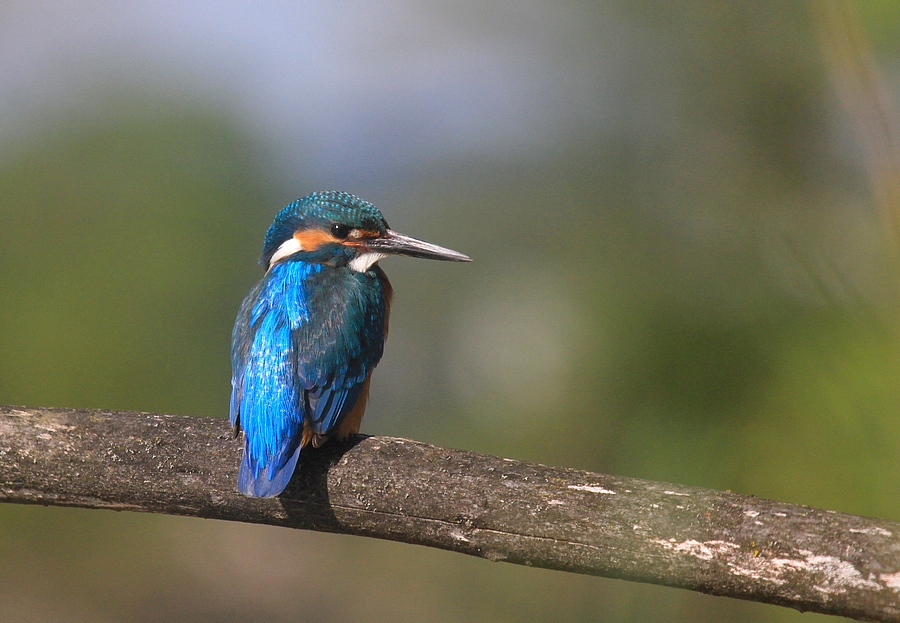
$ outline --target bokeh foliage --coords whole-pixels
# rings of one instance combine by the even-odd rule
[[[900,520],[900,340],[897,244],[881,229],[858,155],[832,95],[805,5],[748,2],[667,4],[642,2],[615,6],[622,20],[640,25],[658,44],[619,84],[635,104],[618,125],[566,136],[534,155],[438,159],[380,185],[363,179],[346,187],[381,206],[393,228],[468,252],[477,261],[469,267],[394,259],[383,263],[397,290],[387,353],[376,375],[365,430],[548,463],[731,490]],[[228,401],[230,329],[241,298],[261,272],[255,263],[264,230],[281,205],[322,185],[307,172],[276,162],[276,151],[220,109],[112,89],[79,115],[65,117],[3,150],[0,160],[0,403],[141,410],[224,417]],[[795,621],[798,613],[666,589],[502,565],[398,544],[204,521],[48,508],[0,507],[0,619],[11,621],[193,621],[252,620],[441,621]],[[859,5],[880,59],[896,57],[897,10],[891,2]],[[641,132],[642,100],[669,99],[659,132]]]

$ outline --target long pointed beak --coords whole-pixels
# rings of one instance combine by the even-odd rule
[[[418,258],[460,262],[466,262],[473,261],[468,256],[453,250],[429,243],[388,229],[385,235],[377,238],[367,240],[365,245],[369,250],[381,253],[405,255]]]

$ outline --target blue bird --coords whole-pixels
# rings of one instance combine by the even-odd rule
[[[292,475],[303,447],[318,447],[331,437],[341,440],[358,432],[367,403],[371,373],[380,360],[387,333],[392,287],[377,262],[390,254],[450,261],[472,261],[466,255],[394,232],[374,205],[348,193],[330,191],[313,193],[288,205],[276,216],[265,237],[260,263],[267,273],[242,302],[234,327],[231,354],[233,372],[230,418],[235,434],[244,431],[243,455],[238,477],[237,490],[251,497],[273,497],[284,491]]]

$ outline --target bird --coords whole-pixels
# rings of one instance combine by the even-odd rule
[[[371,375],[383,354],[393,290],[378,262],[391,255],[459,262],[472,261],[467,255],[392,231],[380,211],[371,203],[344,191],[314,192],[285,206],[277,215],[266,233],[259,263],[266,272],[241,303],[232,334],[232,388],[229,417],[236,438],[243,431],[243,452],[237,480],[238,491],[249,497],[275,497],[288,485],[303,447],[319,447],[332,437],[342,441],[358,432],[367,405]]]

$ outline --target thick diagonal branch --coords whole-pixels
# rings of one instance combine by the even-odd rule
[[[368,536],[441,548],[494,560],[679,587],[715,594],[876,621],[900,621],[900,523],[814,509],[729,493],[551,467],[432,446],[409,440],[379,437],[359,438],[352,444],[305,452],[297,475],[281,498],[247,499],[233,489],[241,450],[225,420],[139,413],[0,407],[0,501],[175,514]]]

